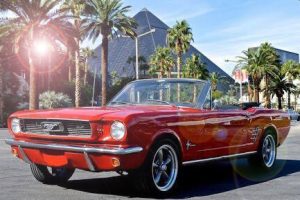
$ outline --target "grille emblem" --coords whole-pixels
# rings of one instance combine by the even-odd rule
[[[58,132],[56,133],[64,132],[64,127],[62,123],[63,122],[41,122],[41,126],[44,132]]]

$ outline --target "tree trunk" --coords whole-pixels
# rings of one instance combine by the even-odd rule
[[[297,110],[297,101],[298,95],[296,94],[294,94],[294,102],[295,100],[294,107],[295,105],[294,110]]]
[[[108,65],[107,67],[108,61],[108,32],[107,30],[103,30],[102,37],[101,55],[101,59],[102,83],[102,106],[105,106],[107,101],[107,77]]]
[[[168,78],[171,78],[171,70],[169,69],[167,73]]]
[[[180,78],[181,78],[181,71],[182,57],[182,53],[180,52],[178,52],[177,59],[177,74],[178,72],[177,77]],[[177,87],[177,101],[180,102],[180,89],[181,91],[180,87],[180,84],[178,84]]]
[[[255,86],[255,93],[254,91],[255,95],[254,94],[255,97],[255,102],[259,103],[259,87]]]
[[[280,96],[277,96],[278,102],[278,109],[281,110],[282,109],[282,105],[281,98]]]
[[[36,75],[34,63],[32,59],[31,50],[28,50],[28,61],[30,72],[30,79],[29,96],[29,110],[33,110],[38,109],[38,94],[36,82]]]
[[[73,60],[72,51],[68,50],[68,65],[69,63],[68,70],[68,81],[71,82],[72,80],[73,73],[72,72],[73,64]]]
[[[5,112],[3,112],[4,106],[3,108],[4,104],[4,98],[3,100],[4,95],[2,94],[4,94],[3,87],[3,79],[4,73],[3,66],[0,62],[0,121],[1,125],[0,123],[1,127],[4,123],[3,113]]]
[[[270,109],[271,107],[270,97],[269,90],[269,84],[268,86],[269,82],[269,78],[267,74],[265,77],[265,91],[266,103],[266,107]]]
[[[84,82],[83,83],[85,87],[87,84],[87,80],[88,66],[88,59],[86,58],[85,62],[84,75]]]
[[[251,88],[251,86],[249,80],[248,81],[248,85],[247,83],[248,87],[248,94],[249,98],[248,100],[250,103],[253,99],[253,92]]]
[[[289,90],[287,93],[287,99],[288,103],[287,101],[288,105],[288,109],[292,108],[291,107],[291,93]]]
[[[178,52],[177,59],[177,74],[178,72],[177,77],[180,78],[181,76],[181,72],[182,58],[182,53],[180,52]]]
[[[75,107],[79,107],[80,105],[81,88],[80,85],[81,85],[80,82],[80,71],[79,54],[79,42],[77,38],[75,39],[76,43],[76,50],[74,55],[75,57]]]
[[[288,105],[288,109],[292,108],[291,107],[291,93],[289,90],[287,93],[287,97],[288,103],[287,101]],[[292,77],[288,77],[288,81],[289,83],[293,83],[292,79],[290,78]]]

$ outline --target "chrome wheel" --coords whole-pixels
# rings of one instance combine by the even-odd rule
[[[176,152],[172,146],[167,144],[165,144],[158,148],[154,156],[152,163],[152,178],[155,185],[157,189],[164,192],[169,190],[172,188],[176,181],[178,173],[178,160]]]
[[[262,146],[262,156],[264,164],[269,168],[272,167],[273,164],[275,160],[276,156],[276,147],[274,139],[272,135],[267,135],[264,139]]]

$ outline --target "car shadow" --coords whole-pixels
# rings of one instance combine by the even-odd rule
[[[178,199],[194,197],[208,196],[256,184],[292,174],[300,171],[300,160],[277,160],[276,164],[273,170],[269,171],[262,170],[258,168],[252,167],[249,165],[246,159],[242,159],[236,160],[215,162],[199,165],[187,166],[183,168],[179,186],[174,195],[169,197],[174,199]],[[76,190],[91,193],[116,195],[126,197],[142,197],[146,198],[148,197],[136,190],[130,176],[115,176],[111,177],[91,179],[71,180],[61,187],[68,189]]]

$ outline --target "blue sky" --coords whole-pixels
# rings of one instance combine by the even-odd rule
[[[186,19],[191,26],[194,36],[194,41],[193,45],[197,48],[230,75],[235,64],[225,62],[225,59],[235,59],[236,56],[241,55],[241,51],[245,50],[249,47],[257,46],[261,43],[266,41],[272,43],[274,47],[298,53],[300,53],[300,0],[137,0],[123,0],[124,5],[132,5],[132,10],[130,14],[132,16],[142,9],[146,8],[161,19],[168,25],[171,26],[175,24],[177,20]]]
[[[123,0],[123,4],[132,6],[129,16],[133,16],[145,7],[168,25],[173,26],[177,20],[186,19],[191,26],[194,36],[194,40],[193,45],[230,75],[234,67],[234,63],[226,63],[225,59],[233,60],[249,47],[257,46],[263,42],[268,42],[272,43],[274,47],[285,50],[300,53],[300,0]],[[90,42],[84,42],[83,46],[97,47],[100,43],[100,39],[93,44]]]

